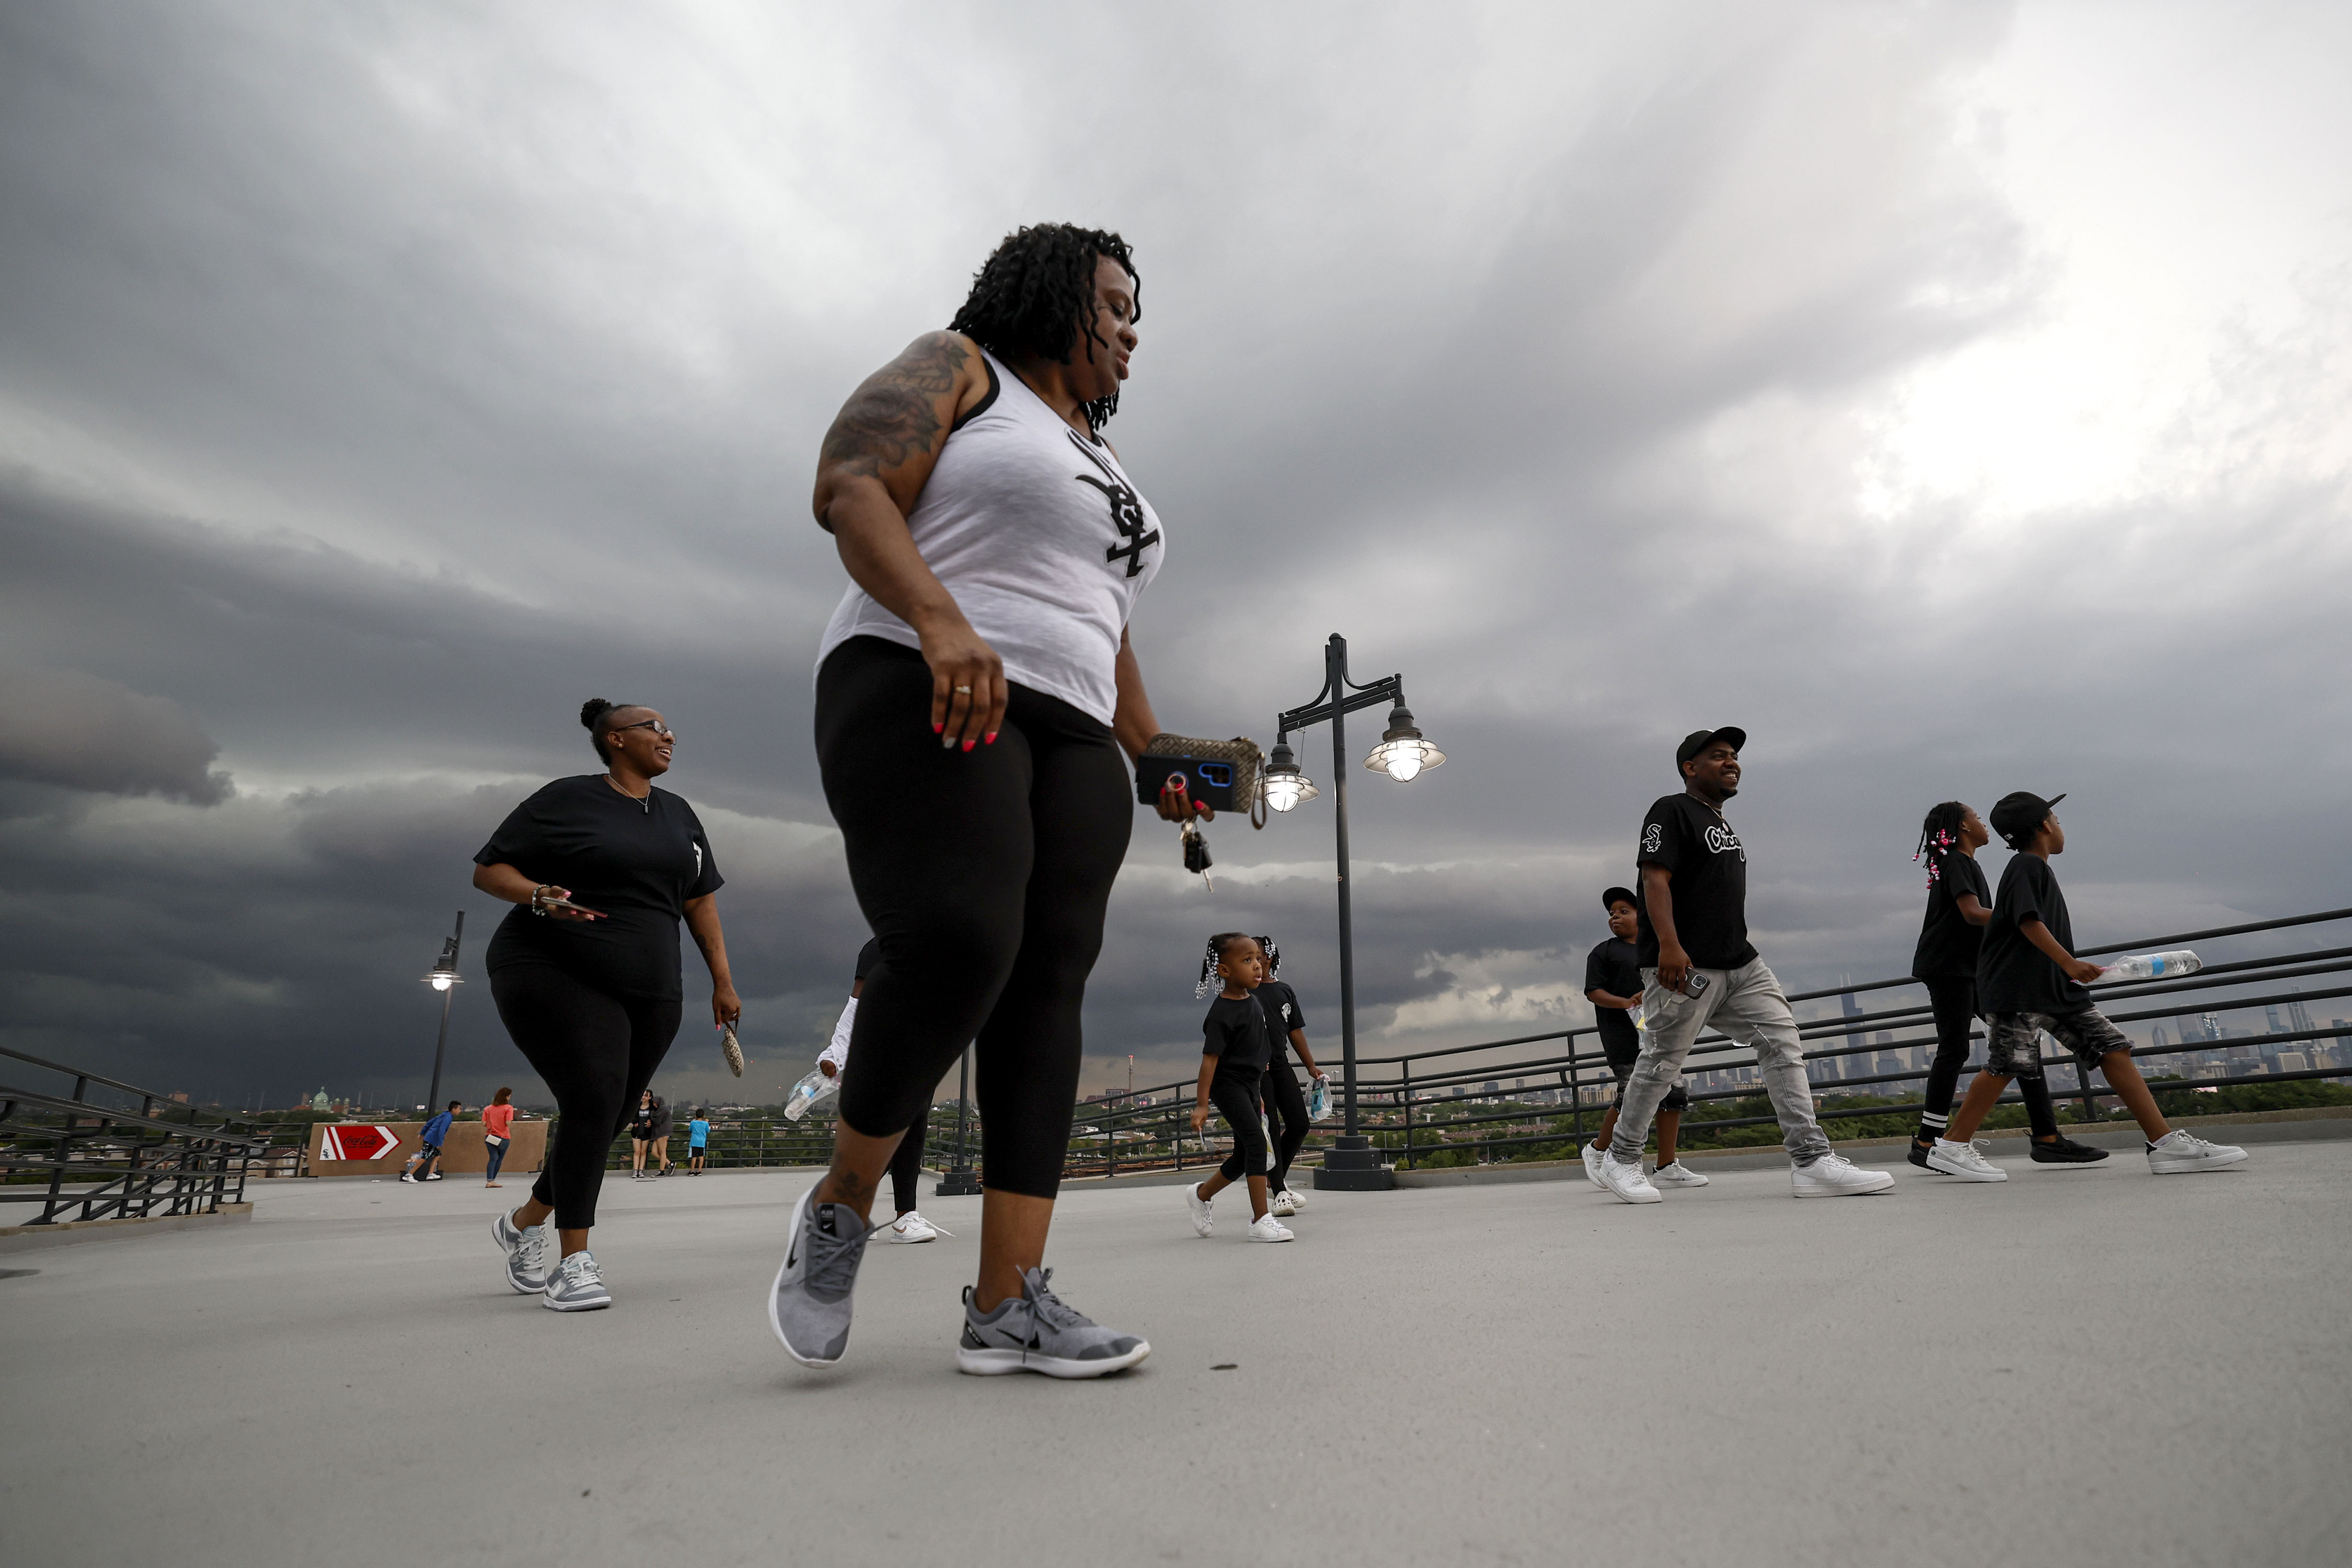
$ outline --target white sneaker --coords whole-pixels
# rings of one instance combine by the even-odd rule
[[[1207,1237],[1212,1236],[1213,1227],[1213,1201],[1200,1196],[1198,1184],[1188,1184],[1184,1190],[1194,1229],[1199,1237]]]
[[[596,1310],[610,1307],[612,1299],[601,1278],[601,1271],[593,1255],[584,1250],[566,1256],[549,1274],[542,1293],[542,1305],[551,1310],[567,1312]]]
[[[1580,1153],[1582,1163],[1589,1181],[1594,1187],[1607,1190],[1600,1173],[1601,1163],[1607,1152],[1605,1148],[1596,1144],[1588,1142],[1581,1147]]]
[[[1295,1239],[1295,1234],[1270,1212],[1265,1215],[1255,1219],[1247,1228],[1246,1236],[1249,1240],[1265,1242],[1286,1242]]]
[[[1297,1214],[1297,1207],[1289,1192],[1286,1189],[1275,1194],[1269,1201],[1269,1211],[1277,1217],[1289,1217]]]
[[[1656,1186],[1697,1187],[1708,1184],[1709,1177],[1690,1169],[1678,1161],[1659,1167],[1652,1173],[1650,1180]]]
[[[928,1243],[944,1233],[915,1210],[898,1216],[887,1229],[886,1233],[893,1242],[908,1244]]]
[[[1617,1163],[1612,1154],[1605,1154],[1598,1166],[1601,1185],[1622,1201],[1632,1204],[1651,1204],[1662,1201],[1660,1193],[1644,1175],[1638,1163],[1629,1166]]]
[[[1937,1137],[1927,1152],[1926,1163],[1928,1169],[1972,1182],[1995,1183],[2007,1181],[2006,1172],[1990,1163],[1977,1150],[1972,1142],[1955,1142]]]
[[[1283,1190],[1283,1195],[1288,1200],[1293,1213],[1303,1212],[1307,1205],[1307,1200],[1304,1194],[1286,1186]]]
[[[524,1228],[514,1226],[509,1214],[502,1211],[494,1222],[493,1237],[507,1254],[507,1277],[511,1288],[518,1293],[527,1294],[543,1291],[546,1281],[545,1247],[553,1236],[552,1218],[538,1226]]]
[[[1859,1170],[1843,1157],[1831,1152],[1809,1167],[1791,1167],[1793,1195],[1802,1198],[1864,1194],[1885,1190],[1894,1186],[1894,1177],[1889,1172]]]
[[[2221,1169],[2245,1162],[2249,1156],[2242,1147],[2212,1143],[2199,1138],[2185,1130],[2176,1129],[2147,1150],[2151,1174],[2174,1173]]]

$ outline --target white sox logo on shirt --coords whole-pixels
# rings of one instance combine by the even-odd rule
[[[1661,824],[1653,823],[1646,826],[1643,839],[1643,847],[1645,852],[1655,853],[1662,847],[1663,828]]]
[[[1160,531],[1150,528],[1139,498],[1115,470],[1072,431],[1066,431],[1073,446],[1099,471],[1100,478],[1082,473],[1073,477],[1102,492],[1108,505],[1110,523],[1124,543],[1113,543],[1106,549],[1107,563],[1125,559],[1126,575],[1131,579],[1142,573],[1144,552],[1160,542]]]
[[[695,879],[698,881],[704,858],[702,847],[698,843],[693,845],[695,859]]]
[[[1727,851],[1739,851],[1744,862],[1744,850],[1737,835],[1727,824],[1711,826],[1706,830],[1705,838],[1711,851],[1718,854]]]

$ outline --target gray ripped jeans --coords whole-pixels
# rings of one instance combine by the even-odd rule
[[[1696,969],[1710,984],[1698,998],[1661,988],[1655,968],[1643,969],[1644,1024],[1640,1057],[1624,1089],[1610,1153],[1621,1164],[1638,1165],[1658,1107],[1679,1080],[1683,1064],[1700,1032],[1710,1025],[1736,1042],[1752,1047],[1792,1161],[1800,1167],[1811,1165],[1830,1152],[1830,1144],[1815,1121],[1796,1021],[1778,980],[1759,958],[1736,970]]]

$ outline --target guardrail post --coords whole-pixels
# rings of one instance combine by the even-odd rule
[[[1573,1124],[1580,1157],[1585,1140],[1580,1076],[1577,1064],[1577,1046],[1572,1038],[1569,1041],[1570,1054],[1570,1065],[1562,1073],[1563,1081],[1569,1086],[1571,1094]]]
[[[1401,1065],[1401,1101],[1404,1130],[1404,1152],[1408,1171],[1416,1169],[1412,1119],[1412,1076],[1409,1057]]]

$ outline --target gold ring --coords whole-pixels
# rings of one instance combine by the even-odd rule
[[[954,687],[954,691],[960,694],[971,694],[972,687],[966,685]]]

